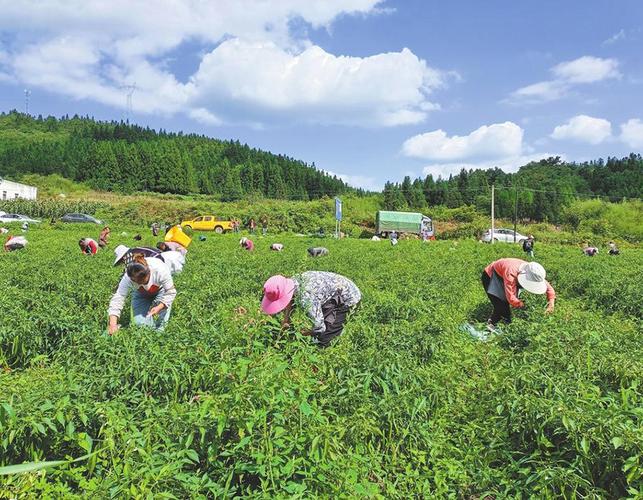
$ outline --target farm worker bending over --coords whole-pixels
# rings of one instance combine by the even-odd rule
[[[172,275],[182,272],[183,268],[185,264],[185,257],[182,253],[175,251],[166,251],[159,254],[156,258],[164,262],[169,268]]]
[[[329,250],[327,248],[323,247],[312,247],[307,249],[308,254],[312,257],[315,257],[324,256],[329,254]]]
[[[185,256],[187,253],[187,249],[180,244],[175,242],[169,241],[171,242],[157,242],[157,249],[162,252],[175,251],[180,253]]]
[[[264,285],[264,296],[261,304],[262,312],[271,315],[284,311],[282,325],[289,326],[290,318],[293,307],[298,306],[304,310],[313,322],[313,327],[311,331],[301,332],[305,335],[311,335],[320,346],[327,347],[333,339],[341,334],[350,309],[361,301],[361,293],[357,286],[348,278],[334,273],[317,271],[307,271],[290,278],[279,275],[269,278]]]
[[[111,228],[110,230],[109,226],[105,226],[101,231],[99,235],[99,240],[98,245],[102,248],[103,248],[107,247],[109,239],[111,232]]]
[[[135,325],[148,326],[156,329],[162,330],[169,319],[173,302],[176,296],[176,291],[169,267],[158,258],[146,258],[141,254],[136,254],[132,263],[128,265],[116,291],[110,302],[108,311],[109,317],[108,331],[110,335],[116,332],[119,327],[118,321],[130,290],[133,290],[132,307]]]
[[[96,241],[90,238],[82,238],[79,242],[79,246],[83,254],[91,255],[95,255],[98,251],[98,245]]]
[[[254,250],[254,245],[253,241],[247,238],[243,237],[239,242],[240,246],[246,250],[250,251]]]
[[[610,249],[609,251],[609,255],[619,255],[620,253],[620,252],[616,245],[613,241],[610,241],[609,244]]]
[[[583,253],[584,255],[592,257],[598,254],[599,252],[598,248],[590,246],[588,246],[583,249]]]
[[[25,248],[28,243],[27,239],[22,236],[13,236],[9,235],[6,240],[3,246],[4,250],[8,252],[9,251],[13,251]]]
[[[276,251],[281,252],[283,249],[283,244],[279,243],[273,243],[270,248],[272,251]]]
[[[525,305],[518,297],[521,288],[535,294],[542,294],[546,293],[548,301],[546,313],[554,312],[555,292],[551,285],[545,280],[546,272],[542,266],[535,262],[528,262],[515,258],[502,258],[488,265],[482,273],[482,284],[493,306],[493,312],[488,321],[489,325],[494,326],[502,319],[507,322],[511,322],[511,307],[521,308]]]

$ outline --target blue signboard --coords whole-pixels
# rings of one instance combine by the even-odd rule
[[[335,202],[336,220],[341,222],[342,218],[342,202],[339,198],[335,198]]]

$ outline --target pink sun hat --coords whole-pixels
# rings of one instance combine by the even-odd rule
[[[261,303],[261,308],[264,313],[271,315],[276,314],[285,309],[292,299],[295,288],[295,281],[282,275],[276,275],[269,278],[264,285],[264,296]]]

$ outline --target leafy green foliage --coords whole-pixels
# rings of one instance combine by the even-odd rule
[[[643,159],[640,154],[633,153],[623,159],[611,158],[579,164],[563,162],[559,157],[546,159],[524,165],[515,173],[505,173],[499,168],[470,170],[462,169],[458,175],[435,179],[431,176],[413,181],[407,176],[401,184],[388,182],[383,190],[385,208],[390,210],[421,209],[426,206],[442,205],[448,208],[455,208],[465,205],[475,206],[482,214],[489,215],[491,202],[491,186],[496,185],[495,204],[495,216],[508,219],[517,214],[518,218],[557,223],[562,220],[562,215],[568,206],[579,198],[598,196],[606,197],[611,201],[621,201],[625,198],[643,198]]]
[[[97,122],[90,118],[64,117],[59,120],[52,117],[36,118],[15,112],[0,114],[0,176],[17,177],[29,174],[51,175],[57,174],[69,179],[85,182],[94,189],[123,192],[146,191],[183,194],[201,193],[219,196],[224,201],[237,200],[248,194],[263,195],[272,198],[307,200],[349,192],[361,192],[348,187],[343,181],[301,161],[251,148],[236,141],[223,141],[190,134],[159,132],[121,122]]]
[[[0,497],[151,497],[172,498],[242,496],[285,497],[512,497],[635,497],[643,493],[643,344],[640,339],[642,250],[630,248],[617,258],[583,258],[575,248],[542,244],[536,251],[559,295],[555,314],[544,316],[545,298],[530,295],[505,334],[486,343],[475,342],[458,328],[463,321],[484,321],[491,310],[479,281],[482,268],[495,258],[522,254],[517,246],[445,241],[431,242],[403,241],[397,246],[361,240],[324,241],[331,254],[323,259],[308,259],[305,250],[314,239],[279,235],[285,251],[271,253],[267,246],[278,238],[256,238],[256,252],[240,251],[235,235],[223,235],[192,243],[184,272],[176,278],[178,296],[168,328],[163,333],[127,327],[111,338],[105,334],[107,303],[122,270],[111,267],[112,252],[102,251],[92,258],[77,252],[77,241],[88,228],[68,227],[59,230],[33,229],[27,250],[0,255],[0,466],[90,456],[87,460],[40,472],[0,476]],[[278,320],[258,312],[262,282],[273,273],[291,274],[310,269],[334,270],[352,278],[363,291],[363,300],[332,347],[321,351],[294,330],[281,331]],[[125,228],[114,227],[112,246],[133,241],[116,236]]]

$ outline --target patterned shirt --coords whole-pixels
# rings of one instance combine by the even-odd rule
[[[323,333],[326,329],[322,306],[338,292],[343,303],[351,308],[361,300],[361,293],[359,289],[352,281],[345,277],[335,273],[318,271],[308,271],[292,277],[295,282],[295,301],[307,314],[314,322],[313,333]]]

